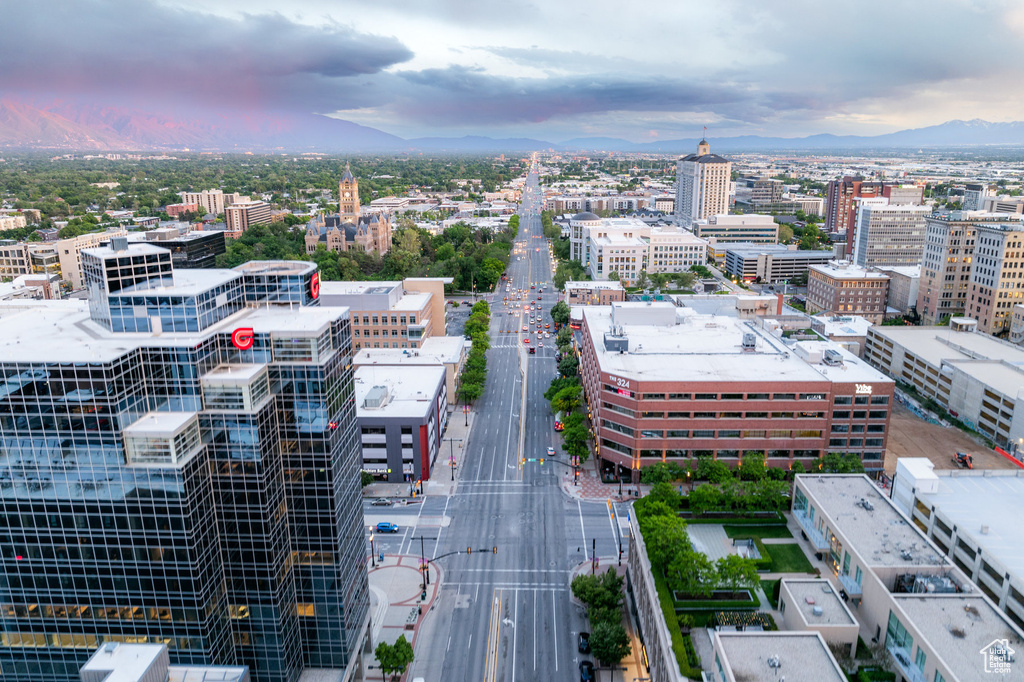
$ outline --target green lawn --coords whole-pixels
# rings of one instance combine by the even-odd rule
[[[814,569],[798,544],[775,544],[765,545],[765,549],[770,555],[773,561],[771,571],[775,573],[813,573]]]
[[[768,601],[773,608],[778,608],[777,601],[773,599],[773,597],[775,586],[781,581],[778,579],[767,580],[763,579],[760,581],[761,587],[765,594]]]
[[[729,538],[742,537],[775,538],[792,538],[793,536],[787,527],[783,525],[774,526],[723,525],[723,529]]]

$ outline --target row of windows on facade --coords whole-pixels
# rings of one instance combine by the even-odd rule
[[[639,397],[643,400],[694,400],[701,401],[724,400],[809,400],[818,401],[827,400],[827,394],[818,393],[810,394],[780,393],[672,393],[644,393],[640,395],[635,394],[631,397]],[[833,405],[865,405],[869,404],[869,396],[848,396],[842,395],[833,397]],[[870,405],[888,405],[890,396],[881,396],[870,396]],[[605,383],[604,390],[621,395],[619,388]]]
[[[406,324],[408,319],[408,324],[417,324],[417,319],[416,315],[402,316],[390,315],[390,325]],[[371,316],[363,314],[362,319],[362,325],[370,325],[372,320],[372,325],[378,325],[380,318],[382,324],[388,324],[388,318],[384,316],[379,317],[376,315]],[[353,316],[353,324],[358,324],[358,316]]]
[[[790,411],[770,412],[759,411],[733,412],[723,412],[641,411],[638,416],[647,419],[792,419],[824,419],[827,413],[818,411],[806,411],[794,412]],[[857,419],[871,419],[884,420],[889,416],[887,410],[859,410],[852,412],[852,418]],[[638,417],[636,411],[625,407],[603,401],[602,407],[634,418]],[[834,410],[831,415],[834,420],[851,418],[851,410]]]
[[[632,458],[639,456],[646,459],[690,459],[706,457],[712,457],[718,459],[737,459],[748,450],[724,449],[642,449],[638,450],[607,439],[601,439],[601,448]],[[828,452],[818,449],[798,449],[792,450],[770,449],[765,451],[766,458],[770,460],[809,459],[819,459]],[[882,454],[881,450],[855,453],[865,462],[881,462]]]

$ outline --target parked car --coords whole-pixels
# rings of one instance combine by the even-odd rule
[[[381,522],[376,525],[376,531],[380,533],[399,533],[399,526],[395,524],[388,522]]]
[[[591,649],[589,638],[590,638],[590,633],[586,632],[580,632],[578,638],[578,651],[581,653],[586,654],[590,653]]]
[[[376,498],[371,501],[371,506],[391,506],[392,502],[389,498]]]
[[[592,662],[584,660],[579,663],[580,679],[581,682],[594,682],[595,679],[594,674],[594,667]]]

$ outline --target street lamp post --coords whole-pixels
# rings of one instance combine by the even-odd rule
[[[449,465],[451,470],[451,481],[454,482],[454,470],[456,465],[456,461],[454,455],[454,441],[457,439],[451,438],[447,438],[443,440],[447,440],[450,444],[450,448],[451,452],[449,461]]]
[[[370,539],[371,553],[371,567],[375,567],[375,556],[376,558],[374,543],[374,534],[371,525],[371,531],[369,541]]]

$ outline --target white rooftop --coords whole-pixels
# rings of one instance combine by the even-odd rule
[[[847,678],[842,672],[821,636],[816,632],[716,632],[715,636],[724,655],[723,667],[730,671],[735,682],[779,682],[784,677],[787,682],[846,682]],[[768,661],[778,656],[779,668],[772,667]]]
[[[801,616],[806,623],[816,626],[842,626],[857,625],[857,621],[832,587],[829,581],[823,578],[816,579],[783,579],[783,585],[791,594],[794,602],[793,607],[799,610]],[[814,608],[819,608],[822,612],[819,616],[814,613]]]
[[[397,287],[401,288],[403,283],[400,281],[326,281],[321,283],[321,294],[344,295],[367,294],[367,293],[378,294],[383,294]]]
[[[893,595],[895,602],[906,614],[909,620],[958,680],[979,680],[1000,677],[983,673],[981,650],[996,640],[1006,639],[1010,648],[1016,652],[1017,662],[1013,664],[1014,674],[1003,679],[1019,679],[1020,658],[1024,649],[1024,638],[1010,623],[1007,616],[980,595],[950,594],[932,594],[925,596],[906,594]]]
[[[833,261],[826,265],[811,265],[809,269],[824,274],[833,278],[849,280],[858,279],[889,279],[888,275],[881,272],[871,271],[848,262]]]
[[[983,554],[999,562],[1019,578],[1024,578],[1024,529],[1017,514],[1006,513],[1012,509],[1019,509],[1024,496],[1024,472],[1013,470],[1009,471],[968,471],[961,472],[935,471],[938,481],[938,493],[918,495],[926,505],[933,506],[957,526],[958,534],[970,536],[983,550]],[[987,532],[982,534],[981,527],[987,525]]]
[[[837,345],[821,342],[842,355],[845,369],[807,361],[797,356],[793,349],[755,324],[733,317],[697,314],[692,308],[675,308],[671,303],[645,302],[585,307],[580,311],[593,338],[595,351],[601,371],[641,381],[694,381],[707,382],[730,381],[783,381],[832,382],[893,383],[890,379]],[[608,351],[602,337],[613,325],[612,308],[629,312],[629,320],[634,321],[642,316],[645,308],[651,311],[651,324],[622,323],[622,313],[614,323],[628,339],[628,352]],[[674,309],[675,325],[658,326],[666,305]],[[756,345],[753,351],[744,351],[741,346],[745,334],[752,334]]]
[[[434,409],[435,389],[445,381],[445,367],[438,365],[406,366],[364,365],[355,367],[354,377],[357,417],[422,417]],[[386,403],[381,408],[365,408],[363,405],[368,393],[376,386],[386,387],[388,395]]]
[[[420,349],[364,348],[358,351],[353,360],[354,365],[372,365],[376,364],[389,365],[410,365],[453,364],[459,361],[468,343],[464,337],[458,336],[445,336],[441,337],[429,337],[422,342]]]
[[[419,311],[428,306],[433,295],[431,292],[410,292],[403,295],[390,310],[395,311]]]
[[[239,278],[240,273],[227,269],[181,269],[174,270],[173,277],[173,285],[165,287],[151,287],[144,285],[123,288],[111,296],[119,296],[128,295],[135,296],[158,295],[193,296],[205,292],[212,288]]]
[[[194,420],[197,414],[196,412],[172,412],[154,411],[148,413],[124,429],[125,435],[134,436],[169,436],[176,433]]]
[[[814,499],[814,506],[831,520],[831,526],[849,541],[851,550],[859,554],[867,566],[952,566],[925,537],[864,474],[800,474],[796,479]],[[863,505],[862,499],[870,505],[870,510]]]
[[[820,315],[812,318],[812,326],[820,326],[822,334],[830,338],[834,336],[866,336],[869,328],[873,326],[872,322],[862,316],[850,315],[843,316],[837,315]]]
[[[577,289],[596,289],[623,290],[622,282],[610,280],[590,281],[565,281],[564,290]]]
[[[884,272],[897,274],[909,278],[919,278],[921,274],[921,268],[920,264],[915,266],[879,266],[877,269]]]

